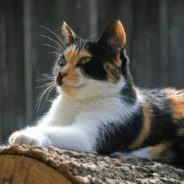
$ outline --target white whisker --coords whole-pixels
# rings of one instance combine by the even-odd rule
[[[60,43],[48,36],[44,35],[38,35],[44,38],[46,38],[54,43],[58,46],[59,46],[59,47],[63,52],[64,48]]]
[[[59,36],[54,32],[50,29],[42,25],[40,27],[46,30],[54,35],[60,42],[64,47],[66,47],[65,43],[63,41],[60,37],[61,36]]]
[[[52,75],[44,74],[43,73],[43,78],[41,79],[36,80],[39,82],[46,82],[45,84],[41,85],[40,85],[36,88],[44,88],[41,92],[36,101],[35,109],[37,113],[40,109],[43,110],[43,108],[45,105],[46,101],[48,101],[48,98],[53,89],[56,87],[55,79]]]
[[[40,44],[44,46],[45,46],[56,49],[56,51],[60,52],[60,53],[64,52],[62,51],[58,48],[55,46],[48,44]]]

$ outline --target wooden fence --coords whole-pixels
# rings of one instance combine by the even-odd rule
[[[41,34],[48,34],[48,32],[40,27],[41,24],[60,34],[60,27],[64,19],[80,35],[85,38],[92,34],[99,35],[107,24],[114,19],[118,19],[122,20],[125,26],[127,34],[127,51],[131,61],[131,69],[133,73],[135,82],[140,86],[151,87],[173,86],[174,87],[184,87],[184,24],[184,0],[0,0],[0,143],[5,143],[8,137],[12,131],[19,129],[31,123],[36,118],[44,112],[36,113],[34,109],[36,98],[40,92],[36,80],[42,77],[42,73],[51,73],[51,69],[54,62],[54,57],[48,54],[51,50],[40,45],[49,42],[38,36]],[[48,107],[48,102],[47,104],[42,111],[46,111]]]

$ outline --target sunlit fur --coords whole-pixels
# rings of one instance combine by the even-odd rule
[[[49,111],[38,121],[36,125],[13,133],[9,139],[9,144],[25,144],[37,146],[54,146],[60,148],[70,149],[82,151],[95,151],[101,154],[106,154],[118,157],[131,156],[157,160],[184,167],[184,91],[172,89],[157,89],[149,90],[136,87],[133,82],[129,69],[129,60],[125,52],[126,36],[123,26],[120,21],[112,21],[107,27],[100,38],[96,40],[82,40],[65,22],[62,27],[62,32],[64,36],[64,41],[57,35],[47,28],[43,28],[54,35],[57,41],[47,36],[42,36],[55,44],[54,46],[46,43],[46,46],[56,49],[57,60],[54,68],[53,77],[49,77],[50,81],[43,92],[40,97],[39,105],[44,96],[47,98],[49,92],[56,86],[58,93],[57,97],[53,100]]]

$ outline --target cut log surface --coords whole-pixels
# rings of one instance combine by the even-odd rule
[[[84,153],[54,148],[46,148],[23,146],[13,145],[15,146],[4,146],[0,147],[0,184],[69,184],[73,183],[80,184],[116,184],[123,183],[131,184],[135,183],[154,184],[160,184],[164,183],[168,184],[173,183],[180,183],[184,184],[184,170],[154,161],[149,160],[132,158],[114,159],[107,156],[101,156],[94,153]]]

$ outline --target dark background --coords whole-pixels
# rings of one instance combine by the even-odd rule
[[[48,109],[48,102],[40,112],[34,111],[36,99],[42,89],[35,88],[41,84],[35,81],[41,78],[43,73],[51,73],[51,69],[56,59],[48,53],[54,49],[44,47],[41,44],[50,42],[43,38],[39,37],[40,33],[53,36],[39,26],[44,25],[59,34],[63,19],[80,35],[85,38],[92,34],[99,35],[107,24],[114,19],[120,19],[124,24],[127,34],[127,44],[126,48],[131,62],[131,70],[137,85],[147,87],[165,87],[170,86],[178,88],[184,87],[184,0],[0,0],[0,143],[5,143],[8,137],[12,131],[19,129],[29,124]]]

